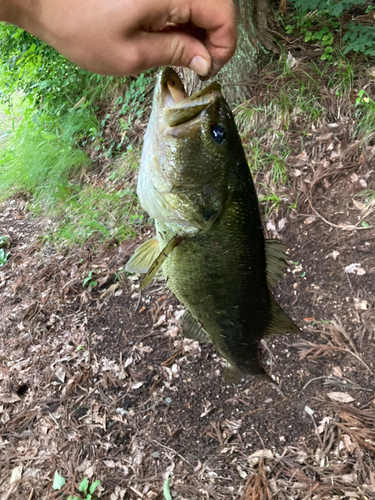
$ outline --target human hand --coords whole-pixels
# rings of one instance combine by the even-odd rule
[[[202,76],[214,76],[234,53],[236,41],[236,32],[234,8],[231,0],[79,0],[40,0],[36,2],[29,0],[0,0],[0,18],[19,26],[51,45],[69,59],[83,68],[96,73],[117,76],[137,73],[152,67],[167,65],[183,66],[191,69]]]

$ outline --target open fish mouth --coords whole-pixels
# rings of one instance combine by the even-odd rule
[[[217,98],[221,97],[221,88],[219,84],[213,83],[202,90],[190,96],[186,92],[184,87],[177,73],[172,69],[167,67],[160,72],[156,86],[155,95],[155,103],[159,108],[163,115],[163,120],[167,127],[173,127],[185,123],[194,119],[203,111],[213,104]]]

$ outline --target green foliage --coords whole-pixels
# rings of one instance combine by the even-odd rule
[[[260,183],[260,184],[264,189],[264,194],[261,193],[259,196],[259,202],[265,206],[265,215],[267,219],[272,212],[278,212],[280,206],[283,200],[281,196],[279,196],[277,192],[272,189],[267,185]]]
[[[372,147],[372,157],[375,153],[375,102],[368,94],[363,88],[358,92],[358,96],[355,103],[357,123],[356,132],[357,137],[360,137],[363,142],[368,146]]]
[[[345,11],[356,5],[364,5],[366,0],[344,0],[340,1],[334,0],[291,0],[295,3],[295,7],[303,12],[314,11],[316,10],[326,14],[332,17],[338,17]]]
[[[8,100],[15,91],[20,90],[26,95],[31,97],[34,105],[43,107],[44,111],[54,116],[59,116],[71,108],[83,97],[87,97],[92,101],[102,89],[103,85],[114,79],[92,74],[83,70],[67,60],[54,49],[16,26],[0,23],[0,49],[2,56],[2,62],[5,72],[6,84],[2,94],[3,100]]]
[[[88,167],[90,162],[87,156],[82,150],[72,147],[70,140],[61,135],[56,127],[51,127],[51,123],[45,123],[29,110],[25,110],[25,117],[14,132],[9,137],[5,146],[0,152],[0,198],[5,198],[13,192],[23,191],[44,199],[46,207],[50,203],[54,203],[60,192],[69,185],[69,175],[83,167]],[[78,133],[78,127],[74,127],[70,133],[74,135]]]
[[[305,33],[305,42],[311,41],[315,41],[317,40],[321,42],[322,47],[325,47],[325,51],[321,58],[323,60],[332,60],[332,54],[333,50],[332,45],[333,47],[334,38],[333,34],[327,26],[324,26],[321,30],[314,32],[306,30]]]
[[[83,282],[83,286],[84,288],[87,284],[89,288],[95,288],[98,284],[98,282],[92,279],[94,271],[90,271],[88,275],[84,280]]]
[[[59,240],[67,244],[82,243],[89,237],[95,234],[102,240],[106,240],[114,238],[121,240],[135,236],[137,228],[143,223],[144,214],[138,203],[135,191],[136,187],[135,182],[130,180],[134,178],[133,173],[138,163],[133,160],[140,155],[131,152],[124,155],[123,160],[115,164],[110,171],[110,175],[98,186],[87,184],[82,185],[70,183],[65,191],[61,193],[61,200],[52,207],[52,213],[58,215],[59,219],[58,226],[47,236],[52,240]],[[33,208],[37,213],[43,211],[43,202],[34,202]]]
[[[352,22],[347,26],[349,30],[343,37],[343,41],[348,43],[347,44],[344,50],[344,55],[351,51],[358,53],[359,52],[363,53],[364,55],[374,57],[375,55],[375,27],[371,25],[365,27],[362,23],[356,24]]]
[[[144,114],[143,103],[145,102],[147,95],[147,88],[150,84],[152,80],[151,76],[147,76],[144,72],[138,78],[130,83],[130,86],[123,97],[119,96],[115,102],[115,106],[121,106],[119,111],[120,115],[125,115],[127,118],[120,118],[120,122],[122,127],[122,132],[126,131],[128,127],[132,125],[134,121],[140,118]]]
[[[163,490],[163,495],[165,499],[166,500],[172,500],[172,498],[170,492],[170,486],[171,478],[169,477],[165,480]]]
[[[7,261],[9,254],[9,252],[4,252],[6,251],[2,248],[0,248],[0,267],[2,267]]]
[[[84,477],[80,484],[78,490],[85,496],[81,497],[75,496],[73,498],[70,494],[66,500],[92,500],[96,489],[100,483],[99,479],[90,484],[89,483],[87,477]],[[66,479],[62,476],[56,471],[53,480],[52,488],[55,490],[61,490],[66,483]]]
[[[55,471],[53,483],[52,488],[55,490],[59,490],[64,486],[66,482],[65,478],[58,473],[58,471]]]
[[[88,479],[85,477],[81,482],[79,486],[79,491],[83,493],[85,497],[80,497],[76,496],[72,497],[70,494],[67,500],[92,500],[93,496],[92,496],[100,483],[100,479],[95,481],[90,485],[89,484]]]
[[[143,221],[143,213],[139,207],[135,192],[134,172],[138,165],[139,150],[129,151],[108,170],[107,177],[95,185],[86,184],[94,174],[90,160],[85,152],[72,144],[79,142],[93,148],[98,140],[97,132],[99,123],[89,108],[80,108],[70,112],[56,122],[49,121],[42,115],[37,116],[27,109],[24,118],[8,137],[8,141],[0,152],[0,199],[4,199],[13,193],[22,192],[32,196],[28,207],[35,213],[55,217],[54,228],[45,240],[63,240],[66,244],[80,243],[95,233],[102,239],[116,238],[123,239],[135,235],[136,228]]]
[[[129,184],[127,176],[138,164],[138,151],[134,151],[129,138],[131,130],[141,118],[151,90],[151,76],[143,73],[137,78],[116,78],[94,75],[75,66],[49,46],[16,27],[0,23],[0,47],[2,55],[0,70],[0,111],[3,116],[0,137],[0,200],[21,191],[30,199],[28,207],[35,213],[55,218],[53,231],[45,237],[44,241],[61,240],[67,243],[81,243],[95,232],[102,239],[115,237],[120,239],[135,235],[135,228],[143,220],[143,213],[138,206],[135,193],[134,176],[130,175],[130,186],[125,188],[119,183]],[[95,175],[91,158],[108,159],[123,154],[123,149],[127,151],[124,157],[127,167],[115,163],[107,180],[94,185],[88,184]]]
[[[320,42],[321,46],[325,49],[320,59],[330,61],[334,59],[334,40],[340,38],[338,46],[342,45],[344,55],[351,52],[362,53],[367,56],[375,56],[375,27],[371,25],[356,24],[355,22],[351,22],[348,26],[344,26],[340,21],[342,15],[353,7],[365,5],[365,0],[345,0],[341,1],[333,0],[293,0],[294,6],[298,11],[298,15],[294,20],[296,24],[289,24],[285,26],[287,34],[292,34],[295,28],[298,32],[305,34],[305,42]],[[373,7],[366,8],[366,12],[370,12]]]
[[[0,236],[0,248],[6,247],[5,248],[9,245],[9,236],[2,235],[4,236]]]
[[[69,495],[66,500],[93,500],[93,495],[96,489],[100,485],[100,480],[96,480],[90,485],[87,478],[85,476],[79,486],[79,491],[83,493],[84,497],[73,496]],[[55,471],[54,479],[52,487],[55,490],[61,490],[66,483],[66,479],[57,472],[59,471]]]

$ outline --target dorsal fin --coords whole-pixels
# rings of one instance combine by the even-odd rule
[[[269,239],[265,241],[266,265],[267,284],[271,290],[283,275],[287,266],[286,258],[286,254],[287,246],[281,243],[275,239]]]
[[[211,342],[210,338],[204,329],[193,317],[190,313],[186,310],[184,314],[181,319],[181,326],[182,332],[185,338],[196,340],[200,342]]]
[[[158,241],[156,236],[140,245],[135,251],[125,266],[125,270],[128,272],[144,274],[148,271],[152,264],[160,253],[160,249]]]

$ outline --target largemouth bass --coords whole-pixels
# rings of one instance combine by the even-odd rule
[[[283,273],[286,266],[284,248],[274,240],[265,242],[256,193],[232,113],[217,83],[213,83],[201,91],[188,97],[178,76],[171,68],[166,68],[159,74],[155,89],[152,112],[145,137],[137,189],[141,205],[155,221],[157,236],[139,247],[127,264],[126,271],[148,273],[141,287],[148,284],[161,266],[169,288],[186,309],[181,323],[184,336],[202,341],[211,340],[227,361],[226,378],[233,381],[243,374],[266,375],[261,363],[260,342],[264,336],[291,332],[298,333],[299,329],[274,300],[271,288]]]

